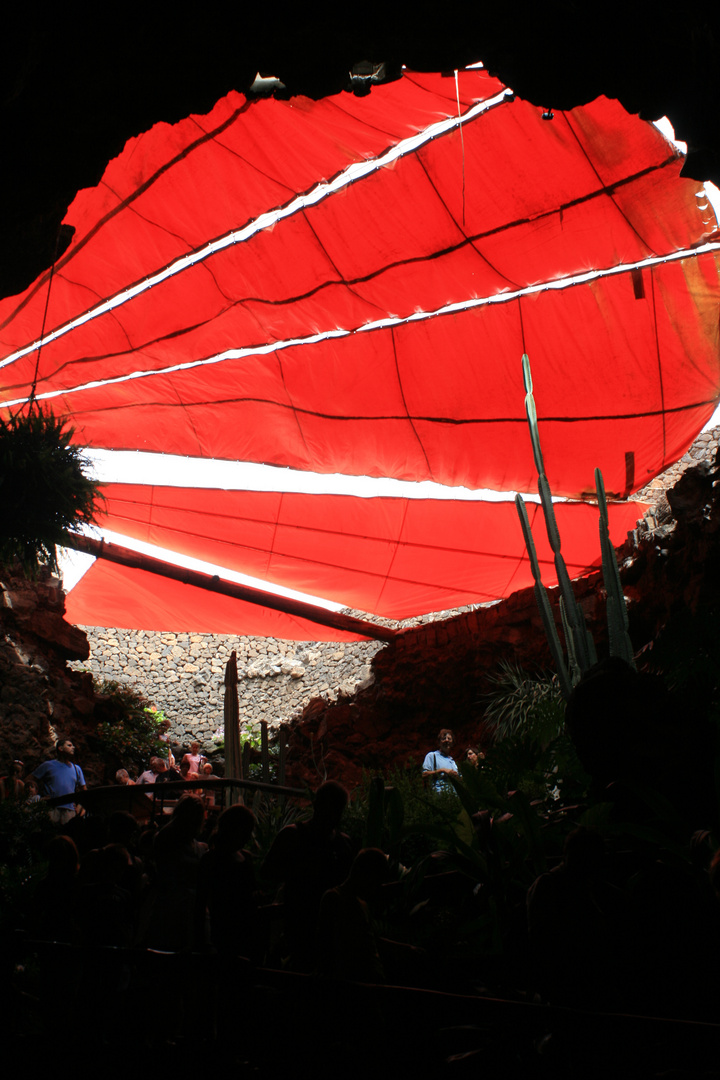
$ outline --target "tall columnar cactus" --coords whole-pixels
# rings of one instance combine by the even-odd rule
[[[546,589],[542,583],[540,567],[523,499],[517,494],[516,503],[535,582],[535,594],[559,677],[563,695],[568,698],[572,687],[597,660],[595,646],[586,625],[584,614],[575,597],[561,548],[561,542],[541,448],[529,357],[522,354],[523,376],[526,393],[525,404],[538,480],[538,489],[560,589],[560,613],[567,646],[569,664],[565,661]],[[607,614],[611,655],[620,656],[633,665],[632,648],[628,634],[628,618],[615,555],[609,535],[606,499],[600,469],[595,469],[595,475],[600,513],[600,532],[603,572],[607,596]]]
[[[619,656],[635,669],[634,655],[628,632],[629,622],[615,552],[610,539],[607,505],[602,474],[599,468],[595,468],[595,482],[600,514],[599,525],[603,575],[606,592],[606,613],[608,628],[610,656]]]
[[[535,581],[534,592],[559,678],[561,690],[565,698],[569,697],[572,687],[571,677],[566,666],[562,647],[555,623],[547,591],[541,579],[541,571],[524,501],[521,495],[517,494],[515,499],[533,574]]]

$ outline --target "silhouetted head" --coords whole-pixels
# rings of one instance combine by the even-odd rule
[[[201,832],[205,816],[205,809],[202,799],[194,794],[187,794],[180,799],[173,811],[171,821],[172,825],[179,831],[190,836],[196,836]]]
[[[367,848],[361,850],[355,858],[348,876],[347,883],[355,894],[365,900],[370,899],[377,890],[387,881],[389,874],[388,858],[380,848]]]
[[[342,785],[335,781],[330,780],[322,784],[316,791],[313,803],[313,824],[326,829],[330,831],[338,827],[343,813],[348,803],[348,792]]]
[[[53,838],[48,847],[48,876],[54,879],[66,879],[74,877],[78,872],[80,861],[78,850],[73,840],[64,834]]]
[[[114,811],[107,820],[107,839],[109,843],[116,843],[128,847],[138,837],[139,827],[136,818],[128,811]]]
[[[238,850],[244,847],[253,833],[256,823],[255,816],[249,808],[241,804],[237,804],[226,809],[221,813],[217,823],[216,846],[225,850]]]

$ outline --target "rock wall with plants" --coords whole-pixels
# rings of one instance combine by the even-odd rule
[[[454,728],[459,749],[488,741],[483,717],[493,675],[504,661],[532,671],[552,671],[551,655],[532,588],[527,588],[490,608],[462,612],[446,621],[409,628],[374,657],[373,680],[349,699],[329,704],[321,699],[311,701],[290,732],[290,758],[295,781],[315,784],[325,777],[342,776],[350,785],[360,780],[364,771],[382,770],[413,760],[418,764],[435,745],[436,732],[443,726]],[[717,664],[720,645],[720,458],[715,444],[716,461],[690,459],[673,488],[662,487],[656,509],[618,552],[623,592],[628,600],[629,632],[635,651],[643,650],[639,669],[669,675],[689,699],[698,692],[706,710],[716,698],[720,718],[720,681]],[[607,653],[606,603],[602,576],[599,571],[573,584],[601,660]],[[557,587],[549,591],[558,632],[562,636]],[[660,740],[661,725],[669,722],[662,716],[656,723],[656,739]],[[668,752],[672,757],[669,728],[663,728]]]
[[[48,571],[40,572],[36,580],[28,580],[18,565],[17,568],[0,567],[0,754],[3,771],[8,760],[21,759],[29,769],[47,756],[59,735],[74,732],[78,724],[84,725],[93,714],[95,703],[91,677],[68,668],[68,660],[85,660],[90,653],[85,633],[64,621],[65,600],[60,581]]]

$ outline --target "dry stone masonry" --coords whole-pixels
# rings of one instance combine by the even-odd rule
[[[173,736],[182,742],[193,736],[210,747],[213,734],[223,724],[224,669],[233,649],[237,654],[240,714],[242,727],[254,727],[263,719],[275,725],[292,717],[312,698],[321,697],[330,702],[349,695],[370,676],[370,663],[381,642],[300,642],[221,635],[158,633],[90,627],[83,627],[90,644],[90,659],[72,666],[90,671],[97,679],[133,685],[172,720]]]

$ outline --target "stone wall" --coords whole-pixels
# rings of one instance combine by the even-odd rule
[[[87,661],[72,666],[90,671],[98,679],[132,684],[171,719],[173,736],[181,743],[195,737],[210,749],[213,734],[223,723],[223,683],[225,667],[232,651],[236,650],[239,682],[238,690],[242,726],[253,726],[263,719],[275,725],[299,712],[310,699],[320,697],[329,702],[350,694],[369,676],[371,659],[381,646],[381,642],[301,642],[220,635],[158,633],[83,626],[92,650]]]
[[[64,621],[65,597],[59,580],[41,568],[36,580],[28,580],[19,567],[0,567],[0,765],[4,774],[10,760],[23,760],[27,773],[51,753],[58,736],[71,734],[83,751],[82,764],[88,778],[98,783],[103,772],[101,763],[87,752],[82,732],[92,725],[96,701],[90,677],[68,669],[68,659],[81,663],[88,655],[88,644],[84,632]]]
[[[694,466],[703,461],[712,462],[720,445],[720,425],[701,433],[689,449],[677,462],[639,491],[632,498],[641,501],[655,503],[664,496],[665,492],[674,486],[679,479],[689,467]]]

